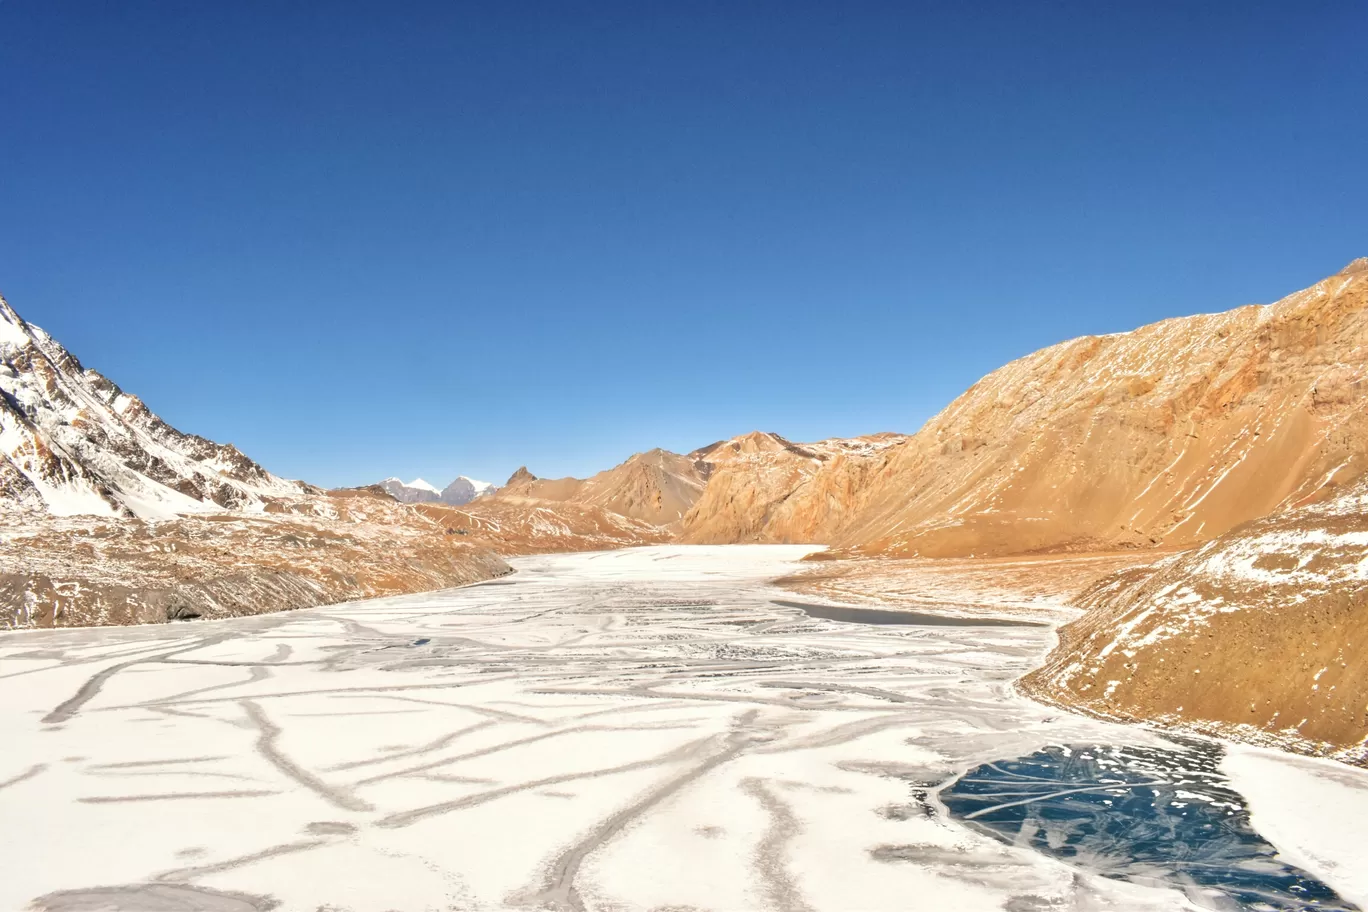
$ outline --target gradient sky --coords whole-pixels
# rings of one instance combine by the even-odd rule
[[[1123,330],[1164,317],[1274,300],[1368,254],[1368,65],[1365,3],[802,3],[366,3],[2,0],[0,25],[0,290],[21,313],[182,429],[236,444],[275,472],[332,486],[419,474],[440,485],[459,473],[500,482],[521,463],[543,476],[592,473],[653,445],[682,450],[759,427],[800,440],[915,428],[983,374],[1031,350],[1080,334]]]

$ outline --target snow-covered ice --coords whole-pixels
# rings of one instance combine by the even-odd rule
[[[949,819],[935,789],[972,767],[1063,743],[1157,744],[1147,731],[1064,715],[1015,695],[1010,684],[1049,648],[1054,634],[1038,627],[869,626],[818,620],[778,603],[792,595],[767,584],[809,549],[791,546],[666,547],[517,559],[518,575],[463,589],[210,623],[13,633],[0,638],[0,832],[7,850],[0,909],[156,908],[225,910],[674,909],[1198,909],[1179,891],[1113,880]],[[1319,846],[1315,820],[1332,839],[1354,835],[1331,788],[1360,797],[1366,777],[1344,767],[1316,779],[1277,760],[1231,773],[1233,781],[1265,783],[1253,800],[1254,822],[1294,861],[1362,904],[1368,888],[1347,849]],[[1300,783],[1308,823],[1278,804],[1277,782]]]

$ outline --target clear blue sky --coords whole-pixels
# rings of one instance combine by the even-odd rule
[[[1280,297],[1368,253],[1368,67],[1366,3],[613,3],[366,3],[2,0],[0,17],[0,291],[25,315],[181,428],[235,444],[276,472],[334,486],[418,473],[440,485],[459,472],[500,482],[523,462],[539,475],[586,474],[654,445],[681,450],[758,427],[801,439],[915,428],[981,375],[1009,360],[1064,338]]]

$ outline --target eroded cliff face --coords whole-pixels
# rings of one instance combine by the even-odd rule
[[[824,543],[853,518],[865,501],[864,493],[904,436],[884,434],[848,439],[832,439],[809,444],[795,444],[775,434],[756,432],[698,450],[692,456],[711,465],[711,473],[701,497],[682,519],[681,540],[692,543],[770,542],[775,543]]]
[[[1196,546],[1246,522],[1314,497],[1329,486],[1350,482],[1368,470],[1368,260],[1358,260],[1336,275],[1270,305],[1165,321],[1127,333],[1071,340],[1015,361],[985,377],[890,454],[850,496],[858,507],[832,538],[835,546],[891,556],[985,556],[1037,551]]]
[[[1347,486],[1336,486],[1323,501],[1282,511],[1233,531],[1197,549],[1102,580],[1075,601],[1085,616],[1061,629],[1060,642],[1043,667],[1026,677],[1021,685],[1034,696],[1107,716],[1160,721],[1316,753],[1327,753],[1368,766],[1368,593],[1368,478]]]

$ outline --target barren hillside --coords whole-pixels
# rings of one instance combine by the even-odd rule
[[[1339,273],[1273,304],[1166,321],[1125,333],[1074,339],[1013,362],[982,379],[887,457],[853,498],[863,506],[832,540],[836,546],[898,556],[982,556],[1036,551],[1196,545],[1278,509],[1305,501],[1332,484],[1351,482],[1368,468],[1368,260],[1359,259]]]
[[[439,589],[497,577],[512,571],[491,549],[447,533],[440,523],[381,493],[341,492],[314,498],[315,514],[198,514],[155,523],[116,518],[0,516],[0,627],[115,625],[248,615],[382,596]]]
[[[1368,766],[1368,606],[1368,478],[1340,488],[1323,502],[1287,510],[1237,529],[1193,551],[1169,558],[1152,567],[1121,572],[1098,583],[1075,602],[1087,614],[1061,630],[1061,642],[1043,667],[1022,681],[1026,690],[1045,699],[1115,717],[1159,720],[1309,751],[1336,753],[1343,759]]]

